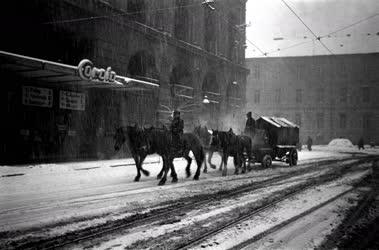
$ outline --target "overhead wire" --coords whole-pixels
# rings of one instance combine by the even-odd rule
[[[287,4],[285,0],[281,0],[286,6],[300,21],[311,33],[319,42],[324,48],[330,52],[330,54],[334,55],[334,53],[321,41],[321,37],[316,35],[312,30],[302,19],[293,9],[292,7]]]
[[[262,53],[262,55],[266,56],[267,54],[267,52],[265,52],[258,46],[253,42],[251,40],[247,39],[246,35],[241,32],[241,30],[236,27],[236,24],[232,24],[223,14],[221,11],[216,8],[215,11],[218,11],[219,15],[225,22],[227,24],[230,26],[239,33],[239,35],[249,43],[255,47],[258,50]]]
[[[178,6],[164,8],[154,9],[155,10],[142,11],[124,12],[119,14],[107,15],[92,16],[88,17],[80,18],[67,19],[54,21],[50,21],[42,23],[43,24],[51,24],[70,23],[77,22],[88,21],[105,18],[113,17],[126,16],[145,13],[150,13],[175,9],[184,8],[189,8],[202,5],[196,2],[195,4],[191,4]]]
[[[324,35],[320,36],[320,38],[327,38],[325,37],[331,38],[328,36],[330,36],[342,31],[357,25],[361,23],[369,20],[375,17],[379,16],[378,12],[377,14],[375,14],[359,20],[350,24],[337,29]],[[287,47],[281,48],[276,49],[269,52],[268,53],[268,54],[272,54],[272,53],[284,51],[301,45],[309,43],[315,41],[315,39],[310,40],[306,41],[305,41],[294,44]]]

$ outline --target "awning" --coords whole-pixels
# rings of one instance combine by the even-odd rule
[[[106,70],[104,69],[94,67],[89,60],[83,60],[84,64],[76,66],[69,65],[31,57],[25,56],[4,51],[0,51],[0,70],[13,72],[26,78],[37,80],[41,82],[52,84],[61,84],[78,85],[87,88],[112,88],[129,91],[154,89],[159,87],[159,84],[118,75],[108,67]]]
[[[281,117],[271,117],[261,116],[263,117],[259,117],[262,119],[278,128],[283,127],[290,127],[292,128],[299,127],[299,126],[289,121],[285,118]]]

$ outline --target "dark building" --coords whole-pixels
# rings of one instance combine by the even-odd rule
[[[314,143],[328,143],[331,139],[341,137],[350,139],[353,143],[357,143],[362,136],[367,144],[371,141],[379,143],[379,101],[377,97],[379,92],[379,73],[378,69],[379,63],[379,53],[371,54],[360,54],[325,56],[284,57],[272,58],[248,58],[246,65],[252,71],[248,78],[247,97],[247,108],[259,115],[270,115],[284,117],[291,120],[300,125],[300,134],[303,144],[308,136],[314,138]]]
[[[246,78],[248,71],[244,66],[245,32],[243,25],[245,21],[245,0],[229,0],[212,2],[212,8],[198,0],[91,0],[81,1],[65,0],[59,1],[31,0],[19,2],[8,1],[2,5],[0,17],[0,30],[3,35],[0,40],[1,62],[0,70],[3,77],[1,95],[3,103],[0,111],[3,118],[1,157],[6,162],[18,162],[120,157],[113,152],[112,135],[116,126],[134,123],[141,125],[158,125],[166,123],[172,110],[177,109],[182,110],[187,130],[200,123],[213,127],[227,126],[223,120],[227,120],[229,124],[240,117],[240,111],[243,107]],[[78,77],[77,70],[72,71],[82,59],[89,59],[98,68],[106,69],[110,66],[120,79],[129,78],[120,89],[114,84],[95,81],[91,84]]]

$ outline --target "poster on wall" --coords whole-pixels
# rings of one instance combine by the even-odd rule
[[[31,86],[23,86],[22,91],[22,103],[25,105],[31,106],[48,107],[52,107],[53,103],[53,89],[35,87]]]
[[[60,98],[59,107],[62,109],[79,110],[84,111],[85,109],[85,94],[80,92],[62,91],[61,89],[60,94]]]

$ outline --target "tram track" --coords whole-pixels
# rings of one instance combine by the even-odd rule
[[[273,185],[278,182],[282,181],[289,177],[294,177],[314,171],[320,171],[319,167],[327,167],[335,163],[343,164],[352,160],[358,160],[351,163],[345,164],[351,166],[373,160],[373,157],[364,157],[358,158],[354,157],[341,160],[327,160],[323,162],[319,162],[310,169],[306,168],[284,174],[270,179],[255,183],[250,184],[245,186],[241,186],[235,189],[217,193],[215,194],[209,194],[198,197],[192,197],[188,198],[188,201],[181,201],[174,203],[171,207],[166,207],[161,211],[158,210],[148,214],[137,214],[136,216],[112,222],[101,226],[97,226],[93,228],[86,229],[82,231],[67,234],[60,237],[56,237],[47,239],[43,239],[31,241],[24,244],[16,244],[17,248],[32,248],[55,249],[77,244],[77,243],[90,240],[96,238],[118,231],[146,224],[153,223],[174,214],[184,210],[190,210],[206,204],[238,195],[242,194],[249,191],[253,191],[269,185]]]
[[[348,173],[353,165],[345,166],[344,173],[334,173],[333,175],[326,174],[322,177],[316,177],[304,184],[300,184],[291,191],[282,196],[252,210],[247,213],[242,215],[231,221],[215,228],[192,239],[175,247],[176,250],[190,249],[201,245],[201,243],[223,231],[233,227],[243,222],[252,218],[265,211],[272,209],[278,204],[284,201],[292,198],[316,186],[324,184],[340,178],[341,174]],[[247,241],[243,242],[232,248],[233,250],[240,249],[257,241],[268,235],[277,231],[289,224],[321,208],[329,204],[347,194],[357,189],[353,187],[345,191],[291,218],[282,222],[275,226],[256,235]]]

